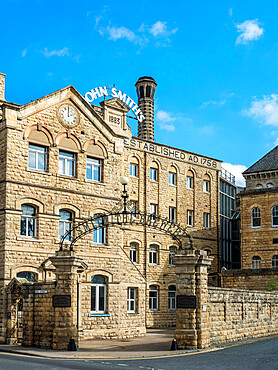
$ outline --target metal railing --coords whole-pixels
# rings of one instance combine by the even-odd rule
[[[220,177],[229,182],[235,185],[235,176],[233,175],[229,172],[223,168],[221,168],[221,170]]]

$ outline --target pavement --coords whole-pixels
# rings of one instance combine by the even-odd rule
[[[133,358],[131,359],[139,358],[167,356],[171,356],[185,353],[196,352],[196,350],[188,350],[170,351],[172,341],[174,337],[174,329],[170,328],[165,328],[161,329],[148,329],[146,336],[141,337],[126,339],[84,340],[80,342],[78,350],[74,351],[44,349],[32,347],[23,347],[19,345],[0,345],[0,352],[6,352],[57,359],[65,358],[70,359],[106,359]]]

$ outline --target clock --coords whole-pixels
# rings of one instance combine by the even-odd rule
[[[58,118],[59,120],[64,126],[69,127],[74,127],[78,125],[79,121],[79,115],[77,111],[72,105],[64,104],[65,105],[61,105],[58,111]]]

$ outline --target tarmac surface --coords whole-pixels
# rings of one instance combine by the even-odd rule
[[[97,359],[127,359],[141,359],[165,357],[174,357],[183,356],[187,354],[196,354],[212,352],[220,350],[224,348],[231,347],[263,340],[278,336],[265,337],[235,342],[221,346],[210,347],[203,350],[182,350],[172,351],[170,350],[174,334],[174,328],[164,328],[162,329],[148,329],[146,335],[141,337],[126,339],[84,340],[80,342],[78,350],[74,351],[44,349],[33,347],[23,347],[20,345],[0,345],[0,352],[6,352],[53,359]]]

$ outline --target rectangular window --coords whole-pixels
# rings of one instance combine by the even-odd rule
[[[130,260],[135,263],[137,263],[137,244],[135,243],[131,243],[130,246]]]
[[[157,204],[155,204],[151,203],[150,206],[150,214],[157,216],[158,212],[158,208]]]
[[[173,222],[176,222],[176,208],[174,207],[169,207],[169,220]]]
[[[127,293],[127,312],[132,313],[136,312],[136,288],[128,288]]]
[[[158,308],[158,287],[154,285],[152,286],[150,286],[149,293],[149,306],[150,310],[157,310]]]
[[[176,173],[170,172],[169,173],[169,184],[174,185],[176,185]]]
[[[87,179],[90,180],[101,182],[102,180],[102,161],[103,160],[94,158],[88,157],[87,158]]]
[[[187,226],[193,226],[193,221],[194,223],[193,218],[193,210],[187,210]]]
[[[206,180],[204,180],[203,183],[203,191],[206,192],[210,192],[210,181]]]
[[[158,264],[158,253],[157,248],[156,246],[152,246],[150,247],[149,258],[149,263],[152,264]]]
[[[156,168],[150,168],[150,180],[155,181],[157,181],[158,177],[158,172]]]
[[[139,212],[139,208],[138,201],[132,200],[131,199],[129,207],[130,211],[134,216],[135,218],[138,212]]]
[[[171,310],[175,310],[176,308],[176,287],[174,286],[170,286],[168,289],[168,309]]]
[[[76,159],[76,155],[73,153],[68,152],[60,150],[59,151],[59,174],[75,177]]]
[[[204,228],[209,229],[210,227],[210,214],[208,213],[204,213],[204,217],[203,222]]]
[[[40,145],[29,144],[29,161],[28,166],[29,168],[44,171],[48,170],[47,169],[47,147],[39,146]]]
[[[138,165],[136,164],[131,163],[130,166],[130,176],[137,177],[138,177]]]
[[[193,189],[193,177],[186,177],[186,188],[189,189]]]
[[[102,218],[98,219],[98,217],[95,221],[94,225],[95,225],[93,232],[93,242],[99,244],[105,244],[106,229],[103,225],[102,227],[103,222]]]

